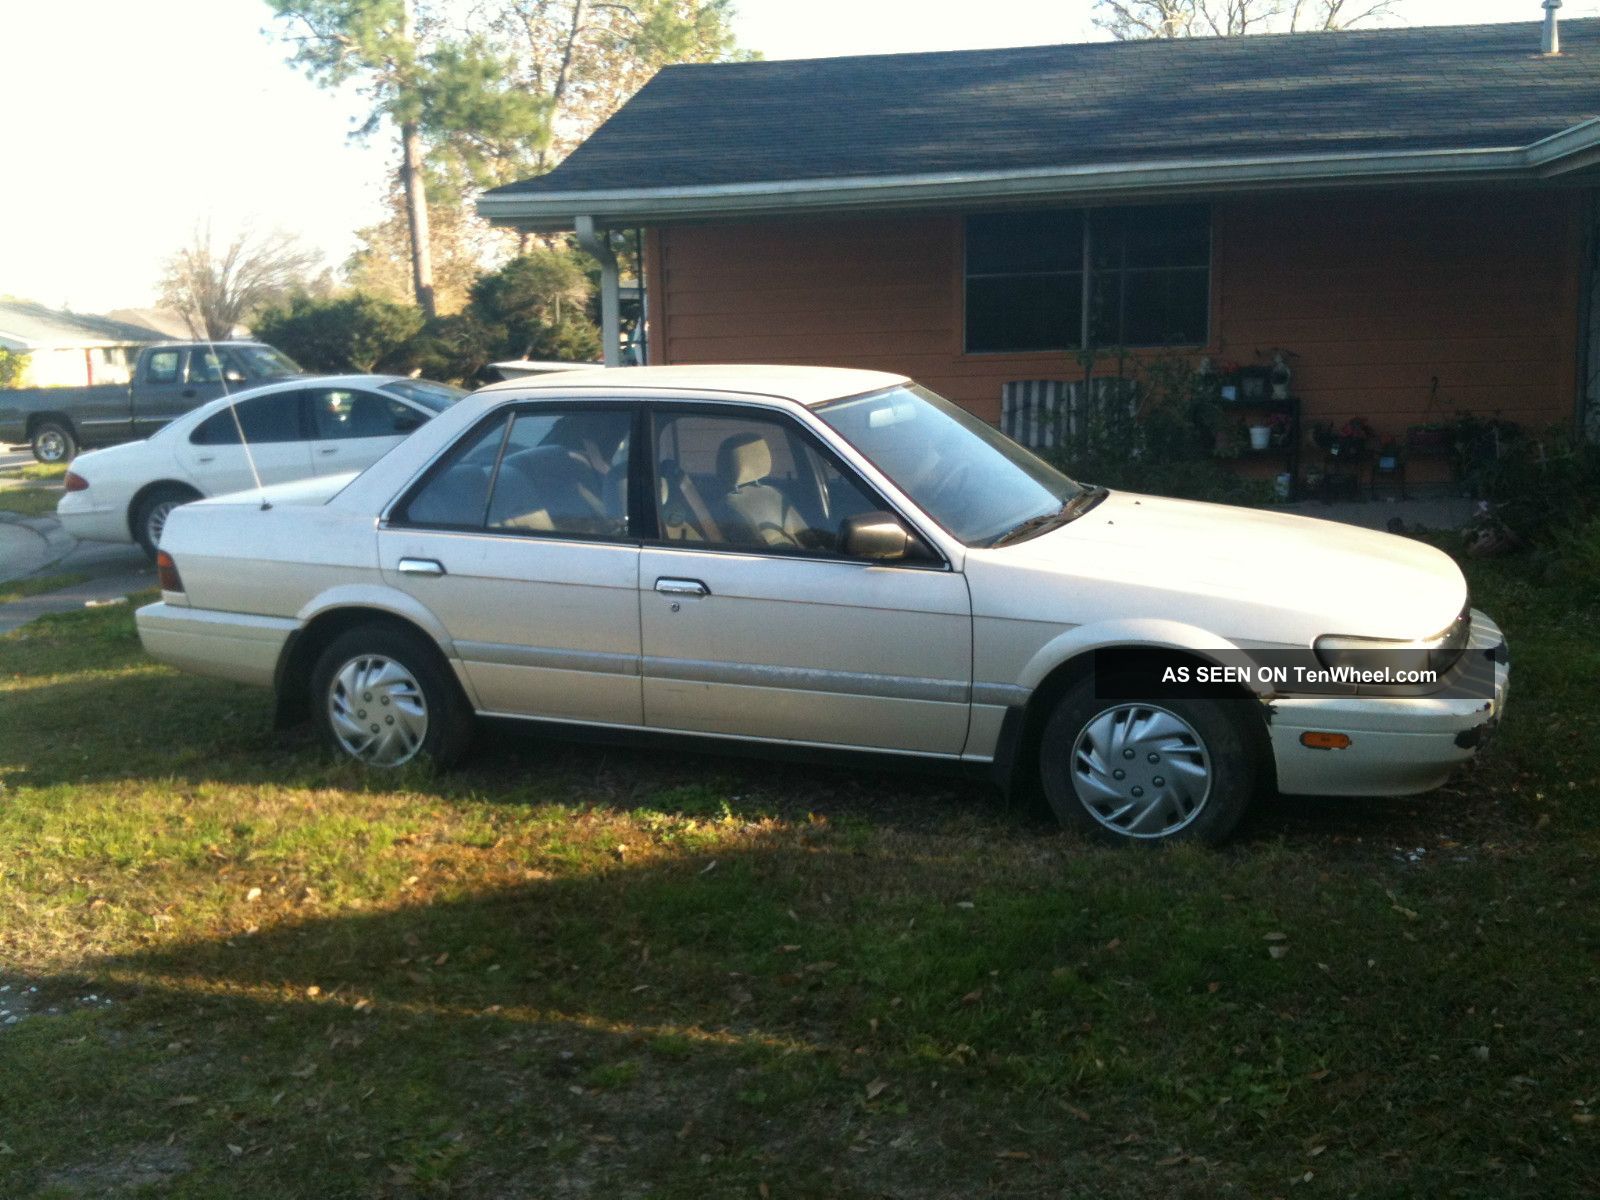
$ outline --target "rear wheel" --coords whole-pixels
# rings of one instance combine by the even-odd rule
[[[131,530],[149,558],[155,559],[161,536],[168,518],[175,508],[201,498],[199,492],[177,485],[168,485],[155,488],[143,495],[135,506],[130,518]]]
[[[450,765],[466,751],[474,728],[471,708],[435,648],[418,634],[394,626],[378,624],[358,627],[339,635],[321,654],[312,672],[311,707],[326,741],[336,754],[375,767],[397,767],[422,757],[441,767]]]
[[[52,420],[39,422],[33,429],[30,440],[32,453],[38,462],[51,465],[70,461],[76,453],[76,440],[70,427],[63,422]]]
[[[1260,774],[1244,722],[1243,701],[1167,700],[1156,702],[1095,699],[1092,679],[1084,681],[1063,696],[1044,727],[1040,747],[1040,773],[1047,798],[1060,823],[1112,843],[1188,841],[1217,845],[1231,833],[1257,792]]]

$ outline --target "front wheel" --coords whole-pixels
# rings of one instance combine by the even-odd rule
[[[61,422],[51,420],[42,422],[35,426],[30,439],[31,450],[36,460],[42,464],[53,465],[68,462],[73,458],[77,448],[74,435],[70,427]]]
[[[324,650],[312,672],[311,707],[327,742],[336,754],[375,767],[394,768],[418,758],[430,759],[436,766],[449,766],[465,752],[472,736],[473,718],[469,705],[436,648],[419,635],[398,627],[376,624],[343,632]]]
[[[1156,702],[1095,699],[1092,681],[1086,680],[1062,697],[1042,731],[1039,762],[1045,794],[1060,823],[1115,843],[1187,841],[1216,845],[1228,838],[1257,792],[1261,774],[1247,734],[1245,701],[1168,700]]]

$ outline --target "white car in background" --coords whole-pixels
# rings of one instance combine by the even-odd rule
[[[496,383],[455,406],[357,478],[315,480],[193,504],[174,511],[157,557],[163,600],[136,613],[146,651],[185,670],[277,689],[280,721],[311,717],[337,753],[382,768],[425,755],[442,765],[464,752],[477,716],[840,750],[918,755],[986,767],[1006,782],[1038,779],[1060,820],[1119,841],[1222,840],[1259,790],[1330,795],[1390,795],[1430,790],[1473,755],[1500,716],[1508,677],[1503,640],[1491,619],[1469,607],[1463,573],[1445,553],[1418,542],[1323,521],[1117,492],[1075,483],[966,411],[897,375],[817,367],[633,367]],[[1448,688],[1375,685],[1371,673],[1438,671]],[[1328,690],[1289,669],[1365,674]]]
[[[255,488],[250,455],[263,486],[363,470],[466,393],[461,389],[430,381],[385,375],[350,375],[291,380],[250,389],[211,402],[181,416],[145,440],[82,454],[72,462],[57,514],[67,532],[81,540],[138,542],[153,559],[168,516],[175,507],[195,500]],[[241,428],[251,453],[240,443]]]

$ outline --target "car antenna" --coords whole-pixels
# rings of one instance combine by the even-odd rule
[[[232,394],[229,388],[225,364],[213,341],[208,337],[205,342],[208,354],[215,359],[224,397],[229,400],[228,407],[247,459],[256,488],[260,496],[260,506],[262,511],[269,510],[271,505],[266,496],[264,485],[243,428],[237,405],[232,399]]]

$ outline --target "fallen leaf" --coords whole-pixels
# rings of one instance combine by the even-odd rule
[[[1016,1160],[1023,1161],[1031,1159],[1031,1154],[1025,1151],[1017,1150],[1007,1150],[998,1152],[995,1156],[997,1159]]]
[[[1288,940],[1288,934],[1281,932],[1270,932],[1264,935],[1264,940],[1271,942],[1278,942]]]
[[[245,898],[247,902],[252,902],[260,898],[262,894],[262,889],[258,886],[254,886],[249,889]]]
[[[865,1088],[866,1099],[870,1101],[874,1099],[885,1091],[889,1086],[888,1082],[879,1078],[868,1083]]]
[[[165,1107],[169,1108],[177,1108],[197,1104],[200,1099],[194,1095],[180,1095],[167,1101]]]
[[[1274,944],[1268,947],[1269,956],[1273,959],[1282,959],[1288,954],[1289,948],[1285,945]]]
[[[982,989],[976,989],[960,997],[960,1003],[964,1005],[972,1005],[978,1003],[981,999],[983,994]]]

